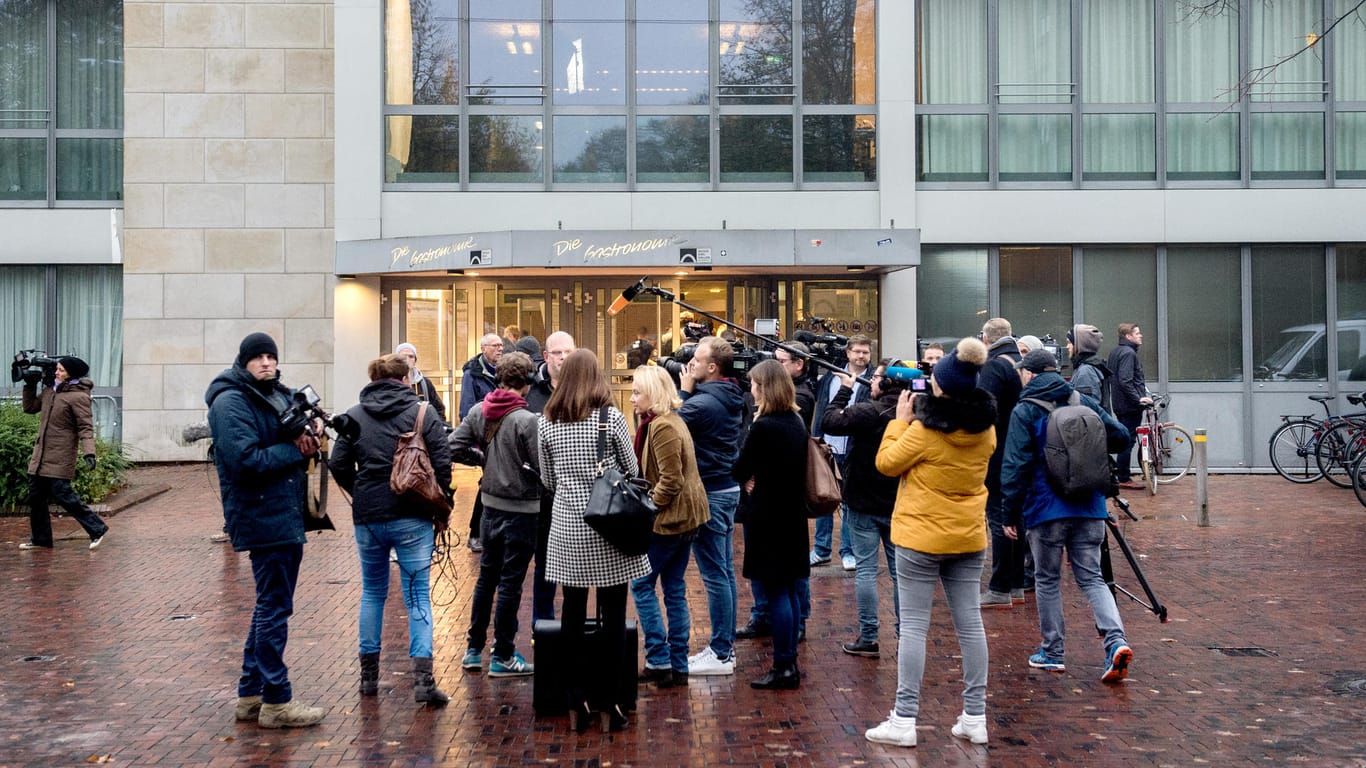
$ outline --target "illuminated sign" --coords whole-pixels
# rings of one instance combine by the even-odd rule
[[[671,236],[662,238],[652,238],[626,242],[615,242],[603,244],[587,243],[581,238],[558,240],[553,243],[555,258],[568,254],[581,255],[583,262],[606,260],[615,257],[652,252],[669,246],[675,241]]]
[[[399,261],[406,258],[407,262],[406,266],[410,268],[430,263],[455,254],[471,249],[476,243],[476,239],[471,237],[461,241],[416,251],[407,245],[402,245],[391,248],[391,267],[397,265]]]

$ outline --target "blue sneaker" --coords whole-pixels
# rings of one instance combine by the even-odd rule
[[[1030,667],[1053,672],[1065,672],[1065,667],[1063,660],[1054,658],[1047,655],[1041,650],[1032,655],[1028,661]]]
[[[1122,681],[1127,677],[1129,665],[1133,656],[1131,648],[1122,642],[1107,653],[1106,667],[1101,679],[1104,683],[1117,683]]]
[[[495,677],[528,676],[534,674],[534,666],[524,660],[520,653],[515,652],[510,659],[501,659],[494,656],[491,661],[489,676]]]
[[[466,650],[466,652],[462,659],[461,664],[462,669],[478,671],[482,668],[482,659],[480,650],[472,648]]]

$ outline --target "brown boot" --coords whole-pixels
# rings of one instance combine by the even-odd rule
[[[262,701],[261,696],[238,697],[235,709],[235,719],[238,721],[248,721],[257,720],[262,706]]]
[[[258,721],[259,726],[263,728],[304,727],[315,725],[322,721],[324,717],[324,710],[319,707],[311,707],[303,704],[296,699],[282,704],[262,704]]]
[[[449,696],[440,690],[435,683],[432,671],[432,659],[428,657],[413,657],[414,698],[416,702],[436,707],[444,706],[450,701]]]

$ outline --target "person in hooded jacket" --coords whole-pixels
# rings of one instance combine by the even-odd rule
[[[360,694],[376,695],[384,609],[390,581],[390,551],[397,555],[408,626],[415,701],[433,706],[444,706],[450,698],[436,686],[432,672],[434,616],[430,604],[430,573],[434,539],[433,519],[421,508],[407,503],[390,490],[394,454],[400,434],[414,430],[421,403],[412,389],[407,361],[396,355],[387,355],[368,364],[370,382],[360,391],[359,404],[346,411],[358,427],[358,437],[341,436],[334,444],[328,465],[339,486],[350,494],[358,556],[361,564],[362,588],[359,617]],[[448,490],[451,478],[450,452],[442,423],[430,409],[423,415],[422,436],[438,485]]]
[[[322,708],[307,706],[295,699],[283,659],[305,537],[304,516],[308,515],[306,465],[320,446],[313,429],[292,434],[282,430],[281,415],[290,407],[293,391],[281,384],[278,368],[278,347],[269,335],[257,332],[243,338],[234,365],[214,377],[205,395],[227,531],[235,551],[249,551],[257,596],[244,649],[235,716],[238,721],[256,720],[262,728],[311,726],[325,717]]]
[[[537,415],[529,410],[525,399],[534,369],[530,357],[520,351],[506,352],[495,366],[499,387],[474,406],[448,438],[453,454],[464,455],[476,449],[483,458],[479,492],[484,506],[480,535],[483,547],[471,605],[471,621],[467,634],[467,649],[460,666],[474,672],[482,668],[482,656],[492,612],[494,635],[490,677],[529,676],[535,669],[515,649],[519,608],[526,571],[536,550],[538,522],[542,499],[537,438]]]
[[[992,562],[987,591],[983,592],[979,600],[983,608],[1010,608],[1015,602],[1024,603],[1024,590],[1028,582],[1025,564],[1027,547],[1005,536],[1002,528],[1009,523],[1002,511],[1000,488],[1000,469],[1010,414],[1018,401],[1021,385],[1013,366],[1021,359],[1018,343],[1012,335],[1012,326],[1006,318],[996,317],[984,322],[980,338],[988,347],[988,361],[980,373],[978,386],[995,397],[997,420],[995,427],[997,447],[989,465],[986,483],[988,498],[986,512],[991,540]]]
[[[1103,340],[1103,333],[1093,325],[1077,324],[1066,334],[1068,351],[1073,371],[1070,385],[1078,392],[1093,398],[1105,411],[1111,411],[1111,372],[1105,359],[1097,355]]]
[[[19,545],[22,550],[52,549],[54,544],[48,503],[55,501],[80,524],[90,538],[89,550],[98,549],[110,527],[73,492],[71,485],[76,473],[76,458],[78,449],[88,469],[96,467],[95,443],[90,392],[94,383],[87,377],[89,366],[79,358],[67,355],[56,364],[52,384],[45,383],[40,394],[37,379],[25,379],[22,391],[22,406],[25,413],[40,413],[39,429],[28,466],[31,539]]]
[[[824,434],[850,436],[851,444],[843,486],[844,500],[849,509],[849,519],[856,565],[855,588],[859,634],[854,641],[842,644],[843,651],[852,655],[875,658],[880,656],[877,579],[879,542],[884,550],[892,587],[894,609],[899,608],[895,551],[891,536],[891,518],[897,495],[898,478],[882,474],[876,467],[876,458],[885,427],[894,420],[898,400],[906,384],[885,376],[888,365],[901,365],[900,361],[884,359],[877,365],[872,376],[871,399],[851,405],[853,378],[846,373],[840,372],[841,387],[825,412],[821,426]]]
[[[887,720],[864,733],[868,741],[914,747],[928,631],[936,583],[942,583],[962,656],[963,709],[950,734],[980,744],[988,742],[985,714],[988,650],[977,597],[987,544],[986,510],[988,465],[995,448],[996,405],[990,393],[978,388],[978,373],[987,362],[987,347],[975,338],[962,339],[932,370],[930,394],[903,392],[898,401],[896,418],[887,427],[875,460],[879,472],[901,478],[892,521],[892,538],[896,548],[900,627],[896,700]]]
[[[418,357],[416,348],[413,344],[405,342],[400,344],[395,348],[394,353],[404,359],[410,367],[410,382],[419,399],[431,403],[442,422],[446,421],[446,407],[439,395],[433,382],[422,373],[417,364]]]

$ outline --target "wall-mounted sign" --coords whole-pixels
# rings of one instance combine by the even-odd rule
[[[471,250],[469,254],[469,266],[473,267],[490,266],[492,262],[490,249],[481,249],[477,250]]]
[[[680,248],[679,264],[712,264],[711,248]]]

